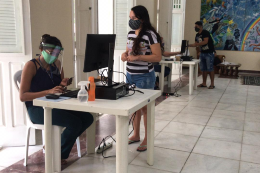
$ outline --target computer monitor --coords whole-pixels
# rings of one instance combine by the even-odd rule
[[[114,48],[116,35],[114,34],[87,34],[86,46],[85,55],[84,67],[83,72],[90,72],[95,70],[99,70],[99,69],[108,67],[108,82],[106,86],[112,86],[113,68],[114,59],[113,61],[114,52]]]
[[[181,48],[181,52],[182,54],[185,53],[185,50],[187,46],[187,40],[182,40]]]

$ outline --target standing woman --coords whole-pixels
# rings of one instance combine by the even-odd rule
[[[135,84],[137,88],[146,89],[154,89],[155,79],[155,75],[154,68],[152,62],[157,62],[161,61],[162,54],[161,51],[163,48],[161,44],[161,38],[152,25],[151,26],[149,15],[147,9],[143,6],[136,6],[131,9],[129,17],[130,16],[129,25],[132,30],[128,33],[128,37],[126,51],[122,54],[121,59],[123,61],[127,61],[127,79],[129,84]],[[140,140],[140,123],[142,112],[144,117],[145,137],[142,143],[137,149],[137,151],[146,151],[147,149],[147,106],[146,106],[137,111],[136,116],[134,119],[134,134],[129,139],[129,144],[141,141]]]

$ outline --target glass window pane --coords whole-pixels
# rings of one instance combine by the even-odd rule
[[[98,0],[98,33],[101,34],[113,34],[113,0]]]
[[[172,35],[171,44],[174,45],[181,45],[182,31],[182,14],[172,14]]]

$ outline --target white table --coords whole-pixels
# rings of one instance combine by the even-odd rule
[[[193,89],[197,90],[197,82],[198,70],[198,66],[199,60],[198,59],[194,59],[191,61],[183,61],[182,64],[190,65],[189,66],[189,95],[192,95],[193,91]],[[176,61],[167,61],[164,60],[160,61],[161,68],[161,72],[159,78],[159,85],[162,92],[163,92],[164,86],[164,80],[165,64],[169,64],[169,68],[170,68],[172,72],[172,64]],[[171,87],[171,73],[168,77],[168,87]],[[177,60],[176,62],[178,62]]]
[[[44,124],[45,132],[44,130],[45,142],[45,173],[60,172],[60,162],[54,161],[61,156],[57,155],[57,154],[52,157],[52,150],[53,152],[52,143],[52,108],[56,108],[60,109],[81,111],[85,112],[96,113],[103,113],[116,115],[116,137],[117,141],[116,146],[116,173],[128,173],[128,126],[129,116],[141,108],[147,105],[147,162],[149,165],[153,165],[154,159],[154,150],[153,152],[154,144],[154,123],[155,99],[161,95],[161,91],[151,90],[142,90],[144,94],[137,92],[132,96],[128,97],[124,97],[117,100],[107,100],[97,99],[93,102],[81,103],[76,99],[71,98],[71,99],[58,102],[44,101],[35,99],[33,102],[34,105],[44,107]],[[95,122],[87,129],[87,140],[88,144],[87,153],[95,153]]]

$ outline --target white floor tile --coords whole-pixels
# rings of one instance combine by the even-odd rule
[[[212,116],[215,117],[219,117],[226,118],[235,119],[244,120],[245,118],[245,113],[243,112],[230,111],[222,110],[216,110],[214,111]]]
[[[163,130],[162,132],[172,133],[179,134],[194,136],[195,136],[199,137],[204,127],[205,126],[200,125],[184,123],[176,122],[170,122]]]
[[[208,116],[204,116],[189,114],[183,114],[181,113],[177,115],[172,121],[177,122],[189,123],[194,124],[202,125],[206,125],[207,122],[209,118]]]
[[[250,113],[246,112],[245,116],[245,120],[248,121],[255,122],[259,122],[260,124],[260,113],[258,114]]]
[[[255,163],[260,164],[260,146],[247,145],[243,144],[242,147],[241,160],[247,162]]]
[[[218,127],[223,128],[232,129],[239,130],[243,130],[244,121],[235,119],[222,118],[218,117],[211,117],[207,125],[210,126]]]
[[[0,165],[0,171],[6,168],[7,167],[1,167]]]
[[[250,103],[247,103],[246,110],[246,112],[254,113],[258,114],[260,111],[260,109],[259,104],[252,103],[254,104]]]
[[[258,164],[249,163],[245,162],[240,162],[240,172],[238,173],[260,173],[260,165]]]
[[[217,104],[216,102],[214,103],[202,101],[201,102],[191,101],[188,105],[188,107],[195,107],[204,108],[215,109],[215,108]]]
[[[215,127],[211,127],[207,126],[204,130],[201,136],[203,138],[208,138],[217,140],[233,142],[241,143],[242,141],[243,131],[228,129],[221,128]]]
[[[179,113],[187,114],[200,115],[207,116],[211,116],[211,115],[213,111],[213,109],[206,108],[196,107],[186,107]]]
[[[180,172],[187,159],[189,155],[189,153],[187,152],[178,151],[174,150],[159,148],[155,147],[154,152],[154,164],[153,166],[149,166],[146,161],[146,156],[147,152],[140,153],[134,160],[131,164],[151,168],[177,173]]]
[[[174,106],[174,102],[162,102],[162,103],[155,107],[156,112],[158,110],[163,110],[163,111],[167,110],[173,112],[177,112],[177,113],[181,111],[185,106],[175,105]]]
[[[177,117],[178,112],[173,112],[166,109],[167,110],[156,110],[155,113],[155,119],[162,120],[166,120],[171,121],[176,115]]]
[[[260,123],[259,122],[255,122],[247,121],[246,120],[244,130],[247,131],[260,132]]]
[[[240,159],[241,144],[237,143],[222,141],[213,140],[209,139],[200,138],[195,147],[193,151],[193,153],[196,153],[201,154],[214,156],[224,158],[238,160]]]
[[[169,173],[168,171],[164,171],[155,169],[149,168],[144,167],[135,165],[129,165],[128,169],[128,173]]]
[[[0,152],[0,166],[5,167],[7,167],[23,159],[24,159],[25,149],[25,147],[5,147],[7,148],[3,148]],[[42,145],[38,145],[40,146],[30,146],[29,149],[29,155],[30,155],[42,149]]]
[[[192,153],[184,167],[184,168],[182,171],[182,173],[238,173],[239,167],[239,161],[232,160],[221,158],[203,155],[197,154]]]
[[[255,145],[260,146],[260,133],[254,132],[250,132],[244,131],[243,140],[243,144],[251,145]]]
[[[155,139],[154,145],[157,147],[169,149],[173,149],[183,151],[191,152],[194,146],[198,139],[198,137],[189,136],[177,134],[165,133],[162,132],[158,134]]]
[[[116,171],[116,163],[115,158],[111,158],[105,159],[90,157],[83,157],[62,171],[62,172],[67,173],[106,173],[115,173]]]
[[[233,111],[241,112],[245,112],[246,106],[244,105],[230,104],[222,103],[218,103],[218,106],[217,104],[216,110],[220,110]]]

